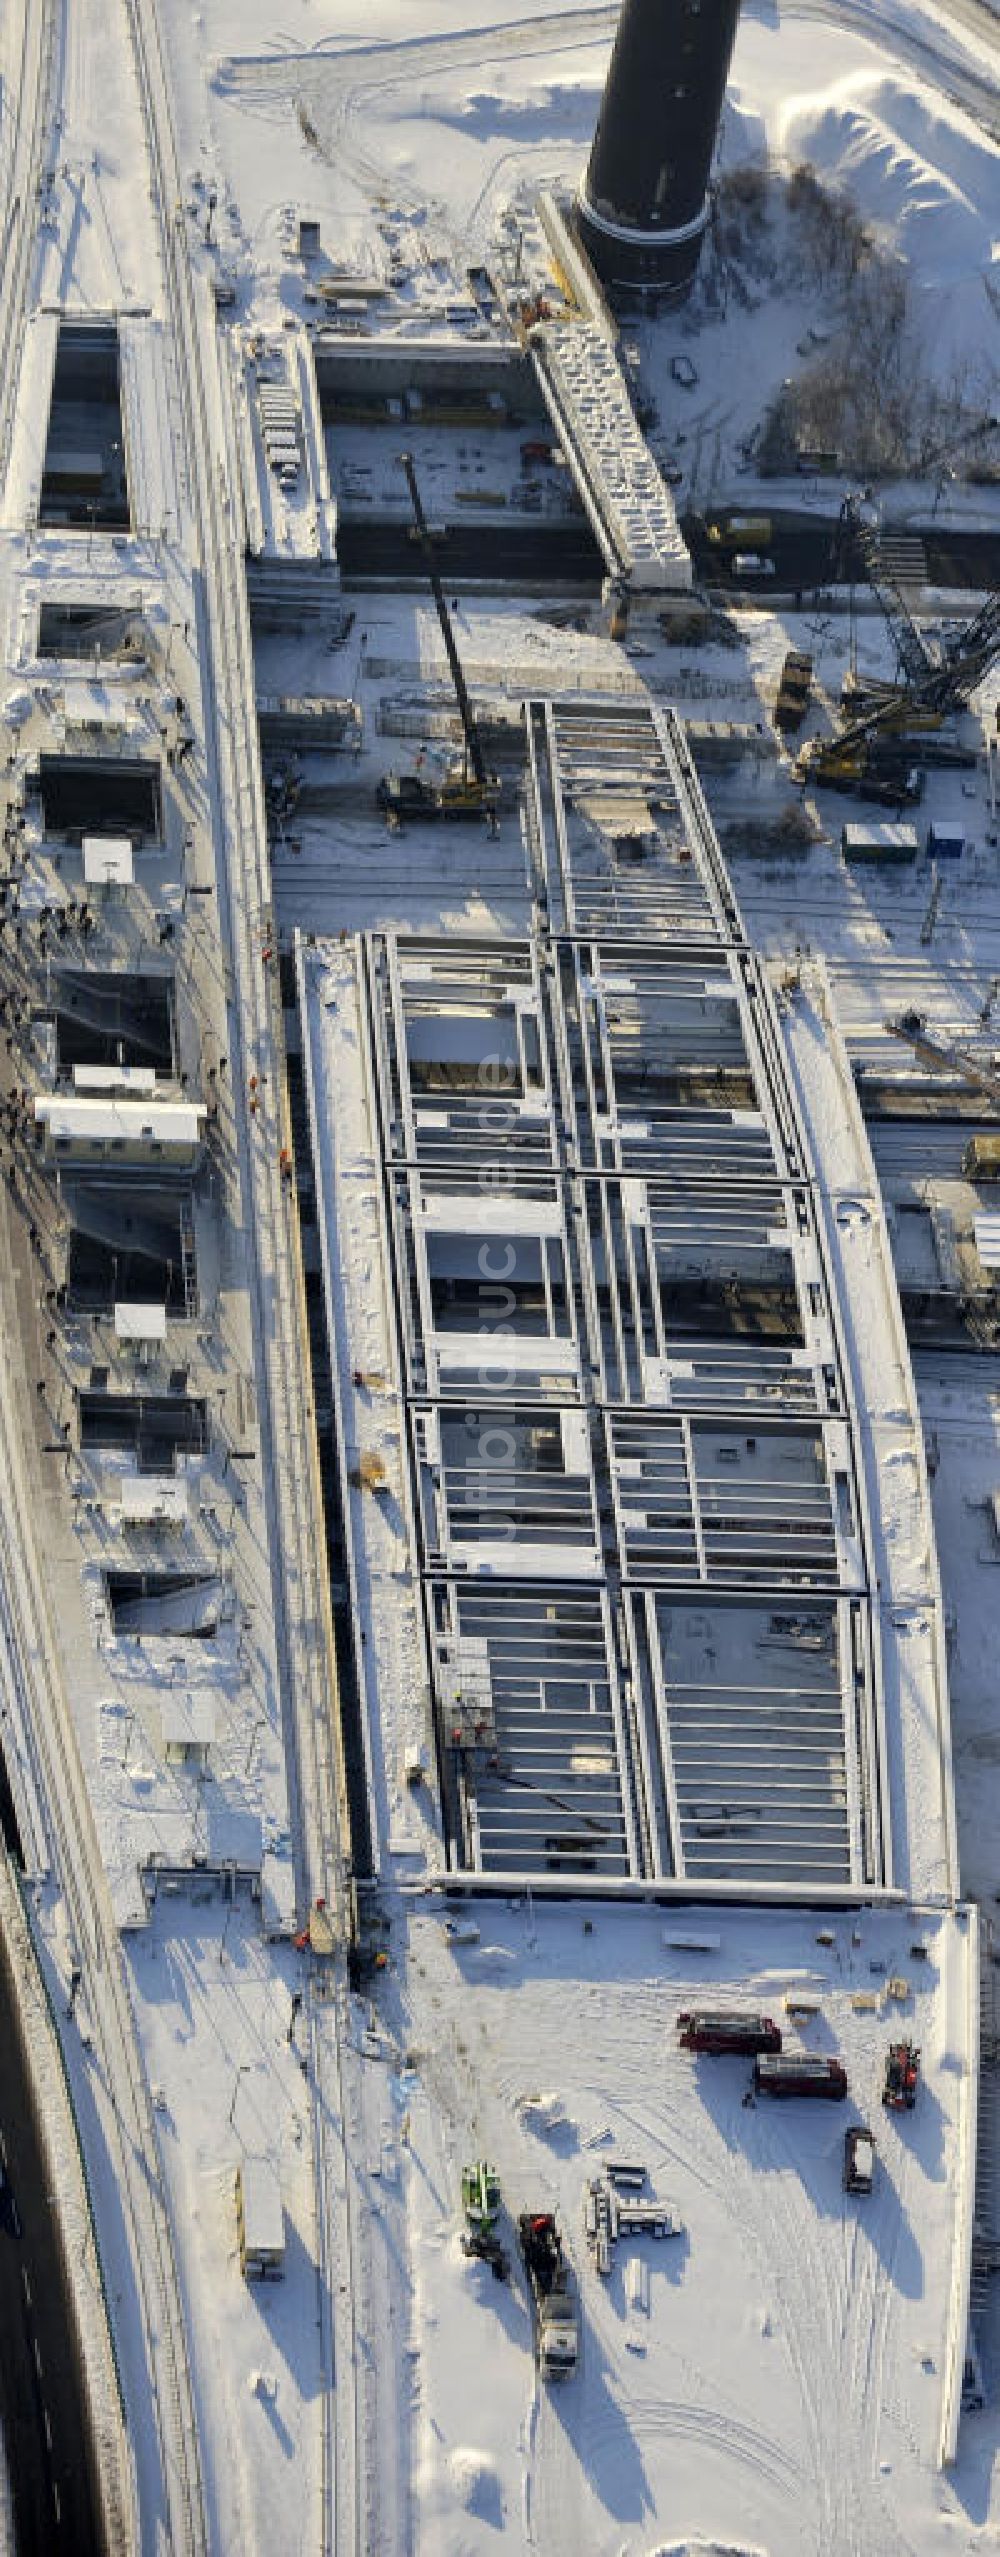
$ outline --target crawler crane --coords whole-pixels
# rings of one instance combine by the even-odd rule
[[[412,456],[404,453],[399,459],[407,481],[413,511],[415,535],[424,554],[462,724],[464,745],[461,762],[437,780],[415,773],[389,773],[378,784],[377,799],[390,825],[398,826],[406,819],[431,819],[483,813],[495,833],[500,792],[499,779],[488,772],[462,666],[417,482]]]
[[[834,737],[810,740],[799,755],[796,768],[801,780],[897,804],[918,795],[912,772],[919,734],[937,731],[949,715],[967,708],[969,699],[1000,654],[1000,593],[995,592],[961,629],[933,647],[914,621],[901,586],[858,499],[848,496],[841,511],[837,549],[838,564],[842,564],[848,543],[863,559],[867,580],[884,616],[896,650],[897,676],[895,683],[855,689],[845,724]]]

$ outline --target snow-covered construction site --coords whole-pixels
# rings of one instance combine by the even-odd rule
[[[634,0],[503,18],[472,0],[285,0],[12,0],[0,24],[0,823],[0,2035],[0,2549],[31,2556],[483,2557],[500,2536],[537,2557],[924,2557],[996,2544],[1000,2523],[1000,2236],[996,1615],[1000,1600],[1000,127],[995,0]]]

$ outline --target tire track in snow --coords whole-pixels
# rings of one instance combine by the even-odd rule
[[[377,194],[390,177],[384,163],[358,137],[358,127],[371,126],[373,102],[402,89],[413,113],[413,85],[422,76],[432,80],[467,67],[486,73],[492,63],[542,54],[546,61],[585,42],[609,39],[617,22],[618,7],[602,4],[499,23],[463,34],[445,34],[395,43],[263,59],[234,56],[221,65],[215,79],[219,93],[283,116],[300,109],[323,157],[362,186]],[[397,169],[391,172],[393,200],[401,206],[431,211],[449,239],[468,248],[469,239],[505,169],[515,169],[552,147],[551,135],[543,146],[526,139],[496,155],[485,178],[464,207],[457,208],[408,184]]]
[[[832,2279],[829,2251],[817,2242],[816,2206],[802,2183],[802,2161],[784,2121],[761,2120],[761,2108],[754,2108],[748,2142],[759,2177],[785,2169],[774,2214],[775,2246],[766,2268],[800,2389],[812,2444],[819,2527],[817,2557],[850,2551],[850,2557],[909,2557],[909,2548],[888,2508],[875,2463],[882,2372],[892,2295],[892,2268],[899,2236],[880,2260],[872,2239],[854,2221],[850,2240],[845,2226],[839,2256],[841,2279]],[[851,2283],[859,2253],[867,2269],[862,2283]],[[787,2264],[794,2263],[795,2281],[787,2280]]]

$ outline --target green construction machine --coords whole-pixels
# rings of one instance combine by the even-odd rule
[[[496,2279],[507,2280],[509,2271],[509,2256],[500,2239],[497,2226],[501,2208],[500,2182],[495,2170],[484,2159],[462,2168],[462,2201],[466,2224],[460,2241],[464,2255],[489,2263]]]

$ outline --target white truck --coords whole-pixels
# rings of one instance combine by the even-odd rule
[[[562,2377],[575,2367],[579,2356],[579,2334],[576,2287],[571,2268],[564,2253],[554,2213],[521,2213],[518,2222],[518,2234],[532,2295],[534,2313],[536,2358],[543,2376],[551,2380]]]

